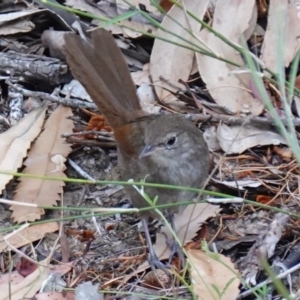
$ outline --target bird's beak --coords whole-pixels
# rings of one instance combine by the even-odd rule
[[[156,147],[154,147],[150,145],[146,145],[141,152],[139,156],[139,159],[143,158],[147,156],[151,155],[155,148]]]

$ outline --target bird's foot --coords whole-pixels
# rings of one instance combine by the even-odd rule
[[[172,260],[176,253],[177,253],[180,263],[180,268],[184,268],[185,266],[186,261],[184,255],[182,248],[177,242],[176,240],[171,240],[173,241],[168,241],[167,243],[169,247],[171,252],[170,255],[168,263],[170,265],[172,261]]]
[[[156,269],[160,269],[168,276],[170,276],[170,272],[169,269],[171,268],[170,265],[166,265],[160,261],[156,254],[151,254],[153,255],[149,255],[149,263],[151,267],[151,269],[155,272]]]

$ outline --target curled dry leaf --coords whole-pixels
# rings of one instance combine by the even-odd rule
[[[176,92],[179,90],[175,86],[179,86],[183,89],[183,86],[178,84],[178,80],[181,79],[187,81],[193,65],[194,51],[184,48],[172,43],[177,43],[186,45],[192,48],[192,45],[185,42],[180,38],[177,37],[162,30],[158,30],[157,35],[171,42],[167,42],[159,39],[156,39],[153,47],[150,62],[150,72],[155,88],[156,93],[159,99],[168,104],[177,98],[170,92]],[[187,14],[184,10],[174,5],[163,20],[161,26],[167,30],[185,39],[194,43],[200,43],[185,29],[188,29],[194,32],[198,32],[201,25]],[[185,0],[185,8],[195,14],[198,18],[202,19],[206,11],[209,1],[207,0],[200,1],[196,0]],[[172,19],[176,20],[175,23]]]
[[[207,56],[202,54],[196,54],[200,74],[203,80],[206,84],[209,92],[215,101],[221,106],[223,106],[233,113],[249,112],[258,115],[262,112],[264,105],[260,100],[255,98],[249,90],[250,86],[251,78],[250,74],[242,74],[238,72],[240,69],[229,64]],[[240,44],[241,34],[249,28],[249,23],[255,16],[252,11],[256,9],[255,0],[244,1],[234,0],[217,1],[216,6],[213,25],[212,27],[230,41],[236,44]],[[220,57],[224,58],[243,67],[245,65],[243,60],[239,53],[205,28],[200,34],[199,37],[203,44],[206,50],[214,53]]]
[[[67,107],[59,106],[50,116],[45,125],[45,129],[32,147],[25,162],[24,174],[25,173],[41,176],[62,177],[67,177],[63,172],[66,166],[62,163],[71,150],[70,145],[66,144],[61,136],[63,134],[72,133],[73,126],[73,122],[67,118],[72,115],[71,109]],[[55,206],[60,199],[59,193],[61,195],[64,182],[61,181],[47,180],[35,178],[28,178],[22,177],[18,186],[14,200],[26,203],[34,203],[38,207],[21,206],[11,205],[12,215],[13,221],[20,223],[26,221],[34,221],[39,218],[44,214],[44,210],[38,206]]]
[[[189,249],[188,252],[188,258],[190,265],[191,279],[194,292],[199,300],[214,299],[231,300],[236,299],[240,292],[238,286],[239,288],[240,281],[236,274],[237,271],[230,259],[220,254],[213,254],[211,256],[201,250]]]
[[[37,136],[39,134],[43,124],[46,110],[43,106],[42,108],[35,110],[30,113],[14,126],[9,129],[5,132],[0,135],[0,170],[2,171],[17,172],[18,168],[21,167],[24,158],[27,154],[27,150],[28,150],[32,142]],[[13,177],[12,175],[8,175],[0,174],[0,192],[2,192],[7,184]]]

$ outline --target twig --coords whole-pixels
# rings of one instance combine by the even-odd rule
[[[254,289],[255,290],[256,290],[263,286],[272,282],[272,280],[271,279],[267,279],[254,287],[253,288],[246,291],[242,293],[238,296],[238,299],[240,299],[244,297],[246,297],[252,294]],[[276,277],[277,279],[281,279],[294,272],[300,269],[300,263],[282,273],[277,275]]]
[[[230,125],[241,125],[245,124],[245,117],[239,117],[223,115],[213,115],[193,114],[188,114],[184,117],[194,122],[198,121],[203,122],[223,122]],[[246,122],[246,123],[255,125],[264,126],[268,125],[269,126],[276,126],[276,124],[273,119],[262,117],[251,117],[249,116],[247,121]],[[293,121],[294,126],[296,127],[300,126],[300,118],[294,118]],[[283,118],[282,117],[281,122],[286,126],[287,126],[288,120]]]
[[[25,89],[17,86],[8,80],[6,80],[6,82],[13,90],[17,91],[23,95],[27,97],[31,97],[49,101],[61,104],[69,107],[82,109],[85,108],[92,110],[97,110],[97,106],[93,103],[87,102],[77,99],[68,99],[57,96],[52,94],[52,95],[42,92],[37,92]]]

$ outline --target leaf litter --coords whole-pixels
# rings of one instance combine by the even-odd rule
[[[223,204],[197,204],[188,206],[181,215],[176,216],[177,234],[188,253],[189,270],[188,277],[197,299],[232,299],[249,291],[244,283],[257,284],[266,278],[261,263],[262,256],[275,266],[278,260],[285,262],[283,253],[296,253],[298,220],[265,207],[259,208],[253,204],[260,204],[298,213],[299,169],[291,150],[275,128],[253,82],[240,53],[219,39],[179,7],[171,7],[166,17],[144,1],[145,9],[168,30],[159,30],[156,34],[182,43],[181,37],[239,65],[240,67],[197,53],[197,64],[194,63],[195,52],[155,39],[154,46],[140,33],[114,25],[108,26],[117,39],[131,38],[127,44],[137,55],[133,58],[126,53],[134,82],[140,87],[139,94],[146,111],[153,112],[188,112],[194,121],[203,116],[208,116],[200,126],[206,133],[211,155],[211,179],[207,189],[224,193],[236,199],[249,199],[254,202]],[[143,278],[140,272],[148,270],[147,255],[143,237],[137,230],[138,217],[135,213],[106,215],[84,218],[84,213],[66,210],[63,217],[70,217],[65,223],[65,233],[53,234],[60,227],[49,219],[58,217],[58,213],[45,211],[40,206],[56,206],[63,197],[63,206],[99,208],[104,212],[111,208],[130,208],[129,200],[119,188],[108,196],[106,192],[113,186],[83,185],[26,178],[15,181],[11,175],[1,175],[3,196],[0,212],[0,219],[7,229],[11,223],[7,216],[8,208],[13,204],[9,217],[19,223],[40,219],[49,221],[48,225],[37,224],[15,232],[2,234],[0,244],[2,260],[9,261],[5,251],[12,250],[16,260],[29,252],[35,260],[31,250],[53,249],[53,257],[60,259],[61,252],[69,252],[73,267],[73,280],[67,287],[74,287],[84,281],[98,281],[100,289],[135,291],[147,294],[169,295],[186,299],[190,296],[183,285],[174,293],[174,282],[150,272]],[[65,164],[68,154],[74,162],[94,179],[119,180],[115,150],[110,139],[97,140],[95,130],[101,130],[104,138],[109,129],[100,115],[101,126],[93,126],[80,108],[73,110],[60,106],[50,114],[41,136],[36,139],[42,128],[45,111],[41,108],[30,113],[7,131],[7,122],[0,123],[2,134],[0,146],[3,150],[0,170],[61,177],[80,178],[79,172]],[[283,54],[286,68],[292,62],[298,50],[299,8],[294,0],[280,5],[278,1],[202,1],[188,0],[183,3],[185,8],[190,11],[236,45],[241,45],[241,34],[248,41],[250,49],[272,70],[276,71],[277,44],[276,33],[278,29],[276,11],[283,10],[288,21],[283,29],[286,36]],[[44,33],[39,26],[33,34],[36,16],[43,16],[44,28],[51,26],[47,15],[66,32],[73,27],[61,10],[39,10],[30,8],[3,21],[2,30],[10,39],[5,47],[17,52],[25,48],[28,54],[47,54],[46,47],[61,47],[59,39],[54,43],[57,31],[50,35],[46,45],[36,47],[29,43],[20,42],[12,33],[35,39]],[[67,0],[66,5],[100,16],[116,16],[130,10],[119,1],[111,5],[96,5],[80,0]],[[165,225],[159,228],[153,226],[155,246],[161,260],[168,258],[170,252],[165,242],[172,236]],[[265,85],[271,101],[282,118],[286,116],[278,92],[267,80]],[[68,81],[60,99],[66,105],[75,98],[89,99],[83,90],[72,94]],[[41,289],[43,280],[50,274],[47,266],[40,273],[32,272],[35,281],[32,297]],[[156,32],[142,17],[125,22],[137,30]],[[139,57],[137,47],[145,47],[150,54],[150,77],[144,60]],[[41,91],[48,93],[57,88],[42,80],[38,86]],[[215,254],[201,249],[202,240],[207,241],[211,248],[222,254]],[[257,115],[269,126],[259,126],[251,120]],[[26,17],[28,26],[18,30],[19,22],[25,22],[21,15]],[[27,206],[17,206],[3,197],[11,201],[28,202]],[[37,96],[32,90],[29,96],[21,86],[24,98]],[[62,296],[53,292],[44,295],[50,299]],[[66,140],[73,143],[72,149],[61,137],[64,133],[68,136]],[[1,120],[6,120],[9,112],[1,110]],[[20,281],[26,288],[30,278],[25,277]],[[83,239],[84,232],[89,232],[94,239]],[[238,125],[231,123],[233,117],[243,120]],[[87,131],[83,138],[74,139],[75,135]],[[54,245],[59,236],[62,250]],[[178,264],[175,257],[171,263],[175,270]],[[99,24],[100,20],[92,20],[88,26]],[[212,121],[214,116],[221,116],[223,121]],[[11,275],[4,264],[2,272]],[[203,214],[203,205],[209,209],[207,214]],[[186,30],[171,19],[177,20]],[[167,293],[162,287],[171,288]],[[88,27],[82,24],[84,33]],[[42,114],[40,118],[35,117],[38,112]],[[71,119],[76,123],[74,131]],[[188,217],[193,211],[195,218]],[[37,71],[35,80],[40,80]],[[53,119],[60,110],[64,111]],[[68,11],[68,17],[75,17]],[[26,294],[22,287],[20,294]],[[169,31],[178,35],[173,37]]]

